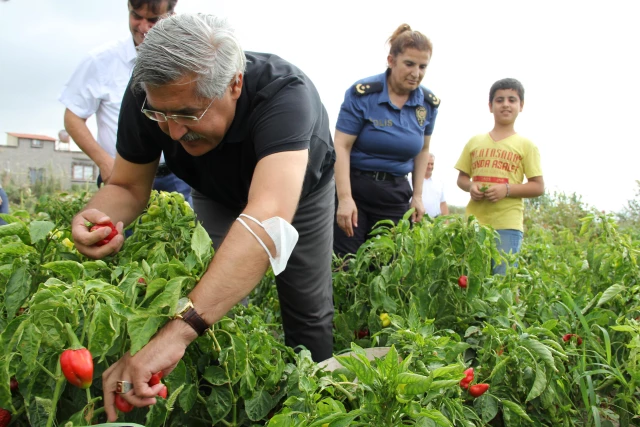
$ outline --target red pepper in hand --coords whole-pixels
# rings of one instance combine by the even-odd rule
[[[470,387],[469,388],[469,393],[475,398],[479,397],[480,396],[486,392],[489,388],[489,384],[483,383],[479,384],[476,384]]]
[[[111,230],[110,234],[105,238],[102,240],[97,242],[96,244],[97,246],[101,246],[105,245],[111,241],[118,233],[116,228],[114,224],[110,221],[104,224],[96,224],[90,227],[90,231],[92,232],[103,228],[110,228]]]
[[[166,386],[164,386],[158,393],[157,395],[160,397],[163,397],[161,398],[166,399],[168,394],[168,390]]]
[[[463,288],[467,288],[467,283],[468,279],[466,275],[463,275],[459,277],[458,282],[459,287]]]
[[[115,404],[116,408],[122,412],[127,413],[132,411],[134,407],[134,406],[125,400],[120,394],[116,394],[115,397]]]
[[[464,389],[468,389],[471,382],[473,381],[474,377],[474,369],[471,367],[464,371],[465,377],[460,382],[460,387]]]
[[[11,414],[8,410],[1,408],[0,409],[0,427],[4,427],[8,426],[11,420]]]
[[[84,389],[91,387],[94,367],[92,356],[88,349],[84,348],[79,342],[74,332],[69,324],[65,324],[71,343],[71,347],[63,352],[60,357],[60,364],[63,373],[68,382],[77,387]]]
[[[152,387],[160,383],[163,376],[163,372],[161,371],[159,371],[151,376],[151,378],[148,383],[149,386]]]

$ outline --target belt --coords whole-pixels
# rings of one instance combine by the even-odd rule
[[[164,163],[160,164],[159,163],[156,173],[156,177],[163,177],[172,174],[172,173],[168,166]]]
[[[397,182],[402,181],[407,179],[407,175],[398,176],[391,174],[387,172],[367,171],[352,168],[351,170],[354,174],[373,178],[376,181],[386,181]]]

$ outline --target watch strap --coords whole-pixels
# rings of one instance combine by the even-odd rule
[[[199,315],[193,307],[190,307],[181,317],[183,321],[190,325],[196,332],[200,336],[204,334],[209,327],[202,317]]]

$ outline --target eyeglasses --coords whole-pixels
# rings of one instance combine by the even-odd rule
[[[171,119],[178,124],[183,125],[195,125],[199,123],[199,122],[206,113],[212,104],[215,99],[214,98],[199,117],[187,115],[177,115],[173,114],[169,115],[157,111],[146,109],[144,107],[146,103],[146,96],[142,106],[141,111],[145,116],[154,121],[159,122],[166,122]]]

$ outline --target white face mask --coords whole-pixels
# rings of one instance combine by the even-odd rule
[[[240,214],[237,220],[255,237],[266,252],[275,275],[280,274],[286,267],[288,261],[298,240],[299,235],[296,229],[284,219],[280,217],[274,217],[266,220],[261,223],[257,219],[245,214]],[[272,257],[270,252],[265,244],[260,238],[240,217],[246,217],[262,227],[271,238],[274,243],[276,250],[276,256]]]

